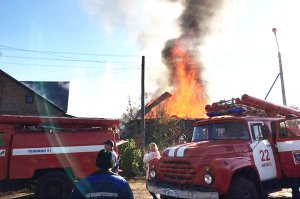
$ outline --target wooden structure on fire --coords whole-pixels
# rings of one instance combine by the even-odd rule
[[[152,117],[156,114],[151,114],[161,103],[172,96],[170,93],[166,92],[146,105],[145,110],[145,142],[146,146],[151,142],[155,141],[155,134],[159,133],[157,127],[161,126],[159,117]],[[177,129],[177,135],[185,135],[187,140],[191,140],[192,135],[193,131],[193,123],[201,119],[187,118],[179,118],[176,116],[170,116],[171,121],[170,130]],[[141,142],[141,129],[140,131],[141,125],[141,110],[136,113],[136,118],[125,125],[122,135],[125,138],[133,138],[138,148],[141,148],[142,143]],[[179,138],[174,138],[179,140]]]

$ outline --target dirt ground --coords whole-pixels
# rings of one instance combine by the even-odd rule
[[[17,185],[14,190],[11,190],[0,193],[0,198],[3,199],[29,199],[33,198],[32,196],[32,192],[30,188],[25,186],[25,187],[21,185]],[[134,194],[135,199],[152,199],[151,195],[149,193],[146,188],[145,184],[145,180],[143,178],[140,178],[136,179],[127,179],[132,190]],[[269,199],[276,198],[290,198],[292,197],[290,189],[283,189],[282,191],[273,193],[269,195]]]
[[[33,198],[32,193],[32,189],[30,186],[19,184],[13,184],[8,187],[12,187],[11,189],[0,192],[0,199],[31,199]],[[134,197],[137,199],[152,199],[151,195],[149,193],[146,188],[144,178],[138,178],[133,179],[125,179],[128,181],[131,188],[134,194]],[[1,183],[0,185],[1,187]]]
[[[129,184],[134,194],[134,197],[137,199],[152,199],[152,197],[149,193],[146,188],[145,180],[143,179],[128,179]]]

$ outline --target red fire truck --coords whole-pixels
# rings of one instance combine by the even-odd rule
[[[119,120],[107,119],[85,118],[51,117],[25,116],[20,116],[2,115],[0,118],[0,179],[1,183],[12,181],[21,180],[36,182],[34,190],[34,193],[37,198],[67,198],[71,190],[74,180],[87,176],[96,170],[95,162],[98,151],[104,148],[103,143],[107,140],[111,140],[118,141],[117,133],[119,124]],[[116,144],[115,151],[117,151]]]
[[[188,143],[170,147],[164,150],[160,159],[153,159],[150,163],[150,168],[149,172],[150,180],[147,181],[147,187],[149,191],[161,195],[162,198],[261,198],[272,192],[278,191],[285,187],[289,187],[296,186],[299,190],[300,172],[300,111],[295,109],[283,106],[279,106],[248,95],[244,95],[239,98],[212,104],[205,107],[208,118],[197,121],[194,126],[192,141]]]

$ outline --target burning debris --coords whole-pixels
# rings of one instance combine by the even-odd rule
[[[152,109],[155,110],[155,106],[157,109],[157,105],[158,105],[165,100],[172,96],[169,92],[166,92],[164,93],[160,96],[157,98],[152,100],[146,105],[145,110],[145,115],[146,115],[150,112],[152,111],[153,114],[156,115],[156,113],[153,113]],[[141,110],[139,110],[136,115],[136,119],[137,118],[141,116]]]

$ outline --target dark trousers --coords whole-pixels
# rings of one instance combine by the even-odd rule
[[[153,198],[154,199],[158,199],[156,195],[153,193],[149,192]]]
[[[158,199],[158,198],[154,193],[150,192],[149,191],[150,195],[154,198],[152,199]],[[147,185],[145,186],[147,187]],[[148,189],[149,188],[147,188],[147,189]]]

